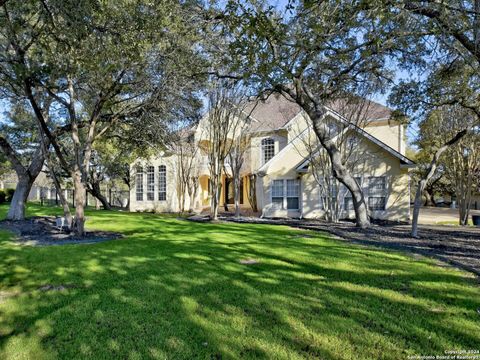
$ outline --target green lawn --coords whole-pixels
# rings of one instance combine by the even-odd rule
[[[458,220],[454,221],[439,221],[434,224],[440,225],[444,225],[455,226],[460,227]],[[471,218],[470,218],[467,223],[467,226],[473,226],[473,222]]]
[[[480,287],[469,274],[397,253],[351,245],[331,239],[326,235],[277,226],[228,224],[198,224],[156,215],[98,211],[88,211],[90,228],[119,231],[125,234],[125,239],[90,245],[74,245],[47,247],[20,246],[13,243],[8,233],[0,232],[0,359],[80,358],[91,359],[193,359],[260,358],[283,359],[406,359],[408,355],[441,355],[448,349],[480,349]],[[53,213],[60,210],[30,205],[29,214]],[[66,291],[39,291],[46,284],[70,286]],[[239,259],[257,258],[261,264],[241,265]],[[4,216],[7,207],[1,206],[0,216]]]

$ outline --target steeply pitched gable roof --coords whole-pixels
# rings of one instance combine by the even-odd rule
[[[416,166],[415,162],[405,156],[380,140],[370,134],[358,126],[350,122],[340,114],[332,109],[328,109],[325,116],[330,116],[336,119],[346,125],[346,128],[349,128],[361,136],[372,142],[391,155],[399,159],[402,167],[414,167]],[[293,138],[285,147],[266,163],[261,166],[256,172],[262,172],[273,162],[278,160],[282,155],[293,147],[293,143],[307,130],[305,129],[304,131]],[[310,158],[306,158],[294,167],[299,172],[304,172],[310,161]],[[316,151],[321,151],[320,148]]]
[[[395,157],[399,159],[401,166],[410,167],[415,167],[416,165],[414,161],[410,159],[403,155],[399,152],[383,142],[370,134],[356,125],[352,124],[348,124],[345,118],[344,118],[338,113],[332,110],[329,110],[329,115],[334,117],[343,122],[351,129],[355,131],[360,135],[364,137],[378,146],[388,153]],[[306,169],[310,161],[310,157],[301,161],[296,167],[297,172],[305,172]],[[321,151],[322,148],[318,148],[320,149],[316,151]]]

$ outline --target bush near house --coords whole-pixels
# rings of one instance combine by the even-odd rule
[[[9,188],[5,190],[5,201],[10,202],[12,201],[15,190],[16,189],[10,188]]]
[[[4,190],[0,190],[0,204],[4,203],[6,200],[6,194]]]

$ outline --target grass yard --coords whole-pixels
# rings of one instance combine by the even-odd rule
[[[397,253],[356,246],[330,239],[327,235],[277,226],[237,224],[199,224],[151,214],[88,211],[88,227],[125,233],[125,239],[89,245],[71,245],[47,247],[20,246],[13,243],[11,234],[0,232],[0,359],[146,359],[214,359],[245,358],[297,359],[406,359],[408,355],[441,355],[448,349],[480,349],[480,287],[469,274]],[[30,205],[29,214],[51,214],[61,210]],[[67,286],[66,290],[40,290],[44,285]],[[242,265],[238,260],[251,258],[259,260],[260,264]],[[0,206],[1,218],[6,214],[6,206]]]

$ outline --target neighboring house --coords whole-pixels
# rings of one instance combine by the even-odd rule
[[[31,188],[28,198],[29,201],[36,201],[41,199],[42,193],[42,189],[48,181],[43,171],[38,176]],[[5,189],[16,189],[18,181],[17,175],[13,171],[0,177],[0,189],[4,190]],[[50,186],[53,187],[53,185]]]
[[[319,184],[314,178],[310,164],[310,152],[305,145],[305,138],[313,135],[308,117],[296,104],[280,96],[270,96],[267,100],[249,103],[243,111],[246,117],[242,121],[248,124],[248,140],[250,144],[242,170],[241,203],[244,209],[250,208],[248,197],[253,180],[255,183],[255,196],[259,211],[263,217],[299,217],[314,218],[323,216],[322,197]],[[353,140],[352,145],[360,160],[355,165],[352,173],[363,188],[373,218],[408,221],[410,216],[409,170],[416,165],[405,156],[405,142],[404,125],[391,118],[391,110],[371,101],[363,111],[363,121],[354,124],[345,117],[341,102],[337,102],[327,109],[326,120],[333,124],[336,131],[348,134]],[[178,155],[166,152],[154,158],[136,161],[132,166],[136,184],[131,189],[130,211],[145,211],[174,212],[179,211],[177,184]],[[198,167],[199,187],[196,198],[192,200],[195,210],[210,206],[208,157],[200,151],[198,157]],[[233,192],[228,164],[223,179],[220,203],[233,204]],[[351,198],[347,190],[342,185],[338,189],[343,200],[340,204],[343,218],[350,218],[354,216]],[[195,142],[203,147],[209,141],[205,131],[209,117],[207,113],[201,120],[195,130]]]
[[[53,182],[47,175],[47,170],[45,169],[41,171],[33,184],[28,197],[28,201],[52,204],[59,204],[60,200]],[[120,207],[124,208],[128,206],[128,190],[121,190],[111,186],[103,185],[102,183],[102,194],[108,199],[111,206]],[[7,189],[16,189],[18,181],[15,172],[10,172],[0,177],[0,190]],[[69,187],[63,189],[65,198],[70,205],[74,207],[74,191],[69,183]],[[87,194],[87,205],[99,204],[91,194]]]

